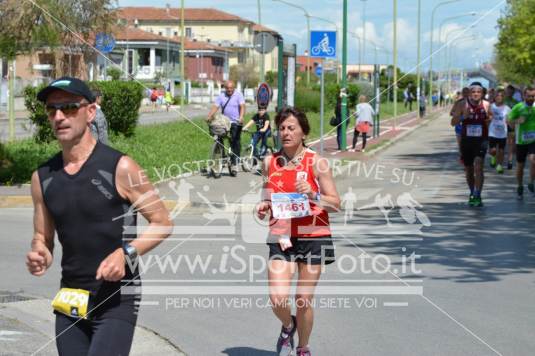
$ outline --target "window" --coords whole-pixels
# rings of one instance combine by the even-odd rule
[[[192,37],[192,28],[190,27],[186,27],[185,30],[186,37],[191,39]]]

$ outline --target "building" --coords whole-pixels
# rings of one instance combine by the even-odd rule
[[[308,62],[309,60],[309,56],[307,55],[298,55],[296,59],[296,68],[298,72],[306,72],[308,63],[310,63],[310,69],[311,73],[315,73],[315,69],[319,66],[323,64],[323,59],[321,58],[310,58],[310,62]]]
[[[206,42],[186,40],[185,45],[185,75],[188,79],[201,82],[209,80],[220,82],[224,81],[228,79],[228,58],[231,51],[222,47]]]
[[[237,16],[216,9],[200,8],[187,8],[184,10],[185,36],[189,41],[205,42],[211,45],[214,51],[216,47],[220,47],[228,60],[228,66],[239,64],[248,64],[259,70],[262,55],[255,50],[254,41],[255,35],[264,31],[275,37],[279,36],[278,32]],[[180,40],[180,8],[134,7],[125,7],[118,10],[118,17],[127,21],[129,25],[133,26],[147,32]],[[276,46],[268,53],[263,55],[265,71],[277,71],[278,50]]]

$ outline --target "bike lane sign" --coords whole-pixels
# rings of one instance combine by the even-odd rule
[[[311,52],[309,56],[319,58],[336,58],[336,31],[311,31],[310,38],[311,43],[310,44]]]

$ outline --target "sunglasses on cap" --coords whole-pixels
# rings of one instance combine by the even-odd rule
[[[45,110],[48,116],[55,116],[58,109],[59,110],[60,110],[64,115],[69,116],[75,115],[81,107],[84,107],[90,105],[90,103],[73,102],[71,103],[66,103],[48,104],[45,106]]]

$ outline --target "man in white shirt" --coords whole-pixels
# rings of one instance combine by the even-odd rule
[[[373,126],[373,117],[375,114],[375,112],[371,105],[369,104],[365,95],[361,95],[359,98],[359,103],[356,107],[356,124],[354,129],[353,144],[350,151],[354,153],[359,134],[362,133],[363,141],[362,148],[362,152],[366,152],[365,151],[367,136],[370,127]]]

